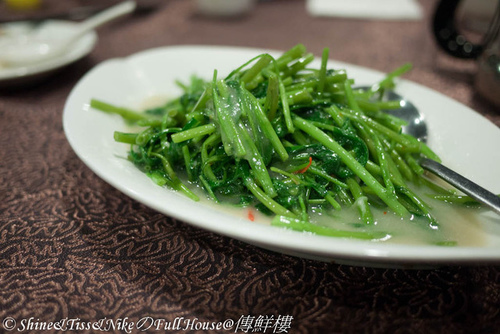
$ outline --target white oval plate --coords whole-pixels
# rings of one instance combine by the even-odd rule
[[[64,130],[70,144],[78,156],[100,177],[130,197],[160,212],[198,227],[279,252],[313,259],[374,266],[418,266],[473,263],[500,262],[500,220],[498,216],[486,215],[482,217],[481,223],[489,235],[485,245],[480,247],[449,247],[404,245],[331,238],[300,233],[253,222],[220,209],[200,203],[193,202],[182,195],[156,185],[125,158],[129,146],[114,142],[112,133],[116,130],[126,131],[126,126],[120,117],[93,110],[88,107],[92,97],[122,106],[138,107],[146,100],[159,96],[176,96],[181,90],[174,84],[175,80],[186,81],[194,74],[210,79],[215,68],[222,76],[262,52],[278,53],[273,51],[242,48],[194,46],[177,46],[150,50],[125,58],[105,61],[86,74],[74,88],[66,102],[63,117]],[[473,177],[476,182],[489,188],[496,193],[500,193],[500,181],[498,174],[500,163],[500,151],[493,146],[500,144],[500,130],[493,124],[469,108],[449,98],[418,84],[402,80],[397,91],[412,101],[424,113],[429,125],[429,144],[442,157],[445,164],[459,172]],[[356,79],[358,85],[370,84],[382,78],[382,73],[352,65],[332,61],[330,66],[347,69],[349,76]]]
[[[94,30],[79,38],[68,50],[68,51],[51,59],[38,63],[20,67],[4,67],[0,66],[0,86],[4,87],[15,86],[40,80],[53,73],[53,72],[78,60],[89,54],[93,49],[97,41],[97,35]],[[66,35],[72,33],[76,27],[76,23],[68,21],[51,20],[44,23],[40,28],[39,35],[57,39],[62,38]],[[3,39],[16,36],[17,35],[29,33],[33,26],[28,22],[17,22],[5,24],[0,27],[0,46]]]

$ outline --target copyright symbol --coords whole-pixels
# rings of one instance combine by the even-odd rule
[[[12,331],[16,326],[16,321],[15,319],[11,317],[8,317],[3,320],[2,324],[5,330],[10,331]]]

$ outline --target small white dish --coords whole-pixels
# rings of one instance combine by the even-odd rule
[[[310,15],[321,17],[336,17],[356,19],[386,20],[409,21],[421,20],[423,16],[423,11],[418,1],[414,0],[380,0],[376,1],[368,0],[352,0],[348,1],[338,0],[307,0],[306,5],[307,10]]]
[[[484,245],[471,247],[450,247],[384,243],[324,237],[296,232],[249,221],[243,212],[239,215],[216,206],[194,202],[180,194],[158,186],[126,159],[129,146],[113,142],[113,131],[127,131],[127,126],[120,117],[89,109],[89,102],[93,97],[114,104],[131,108],[140,108],[147,101],[162,96],[175,97],[181,90],[175,84],[175,80],[187,81],[194,74],[210,79],[215,68],[222,76],[262,52],[280,55],[275,51],[228,47],[178,46],[150,50],[125,58],[105,61],[87,73],[73,89],[66,102],[63,114],[63,125],[68,141],[80,159],[105,181],[132,198],[160,212],[201,228],[282,253],[332,262],[389,267],[397,266],[410,267],[420,267],[455,264],[500,263],[500,217],[491,215],[481,216],[480,227],[486,231]],[[500,163],[500,151],[494,148],[500,141],[500,129],[471,109],[441,94],[418,84],[403,80],[397,86],[397,92],[411,100],[424,114],[429,126],[428,144],[442,157],[444,163],[463,175],[471,175],[478,184],[487,186],[494,193],[500,193],[500,179],[497,174]],[[383,73],[353,65],[331,61],[329,66],[346,69],[350,77],[355,78],[358,85],[372,84],[384,77]],[[317,59],[313,66],[320,66]]]
[[[61,54],[53,58],[37,63],[19,67],[8,67],[0,65],[0,87],[12,87],[39,81],[54,73],[56,71],[88,55],[93,49],[97,41],[97,35],[94,31],[90,31],[77,40],[68,51]],[[68,21],[51,20],[44,23],[40,34],[48,36],[55,39],[60,39],[73,33],[77,27],[76,23]],[[33,24],[28,22],[17,22],[15,23],[10,23],[0,26],[0,45],[2,42],[2,38],[8,38],[27,33],[33,28]]]

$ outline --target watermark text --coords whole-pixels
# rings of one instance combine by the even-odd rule
[[[197,318],[179,317],[172,319],[157,318],[146,316],[139,319],[130,319],[127,317],[115,319],[103,318],[93,321],[89,321],[78,318],[65,318],[54,321],[43,321],[34,317],[20,319],[16,319],[12,317],[7,317],[3,319],[1,327],[7,331],[17,332],[40,331],[55,331],[67,332],[87,330],[98,332],[121,331],[125,333],[134,333],[144,331],[172,332],[187,331],[207,331],[212,330],[225,331],[237,333],[288,333],[292,325],[293,317],[289,315],[243,315],[236,319],[227,319],[220,321],[208,321]]]

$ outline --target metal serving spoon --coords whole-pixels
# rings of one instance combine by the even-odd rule
[[[76,41],[90,31],[118,17],[131,12],[135,9],[136,5],[135,1],[124,1],[97,14],[82,22],[77,24],[76,28],[67,35],[62,38],[55,39],[44,35],[42,28],[32,33],[3,41],[0,45],[0,65],[7,67],[20,67],[39,63],[59,56],[68,50],[72,45]]]
[[[433,160],[426,158],[421,158],[419,161],[420,166],[444,180],[456,188],[460,190],[474,199],[486,205],[500,215],[500,197],[494,194],[445,166]],[[409,134],[423,142],[427,141],[427,127],[423,116],[419,111],[412,103],[405,99],[400,95],[392,91],[387,91],[384,96],[389,100],[401,100],[401,109],[388,110],[384,111],[405,121],[409,124],[403,127],[403,133]],[[365,86],[360,89],[367,89]]]

